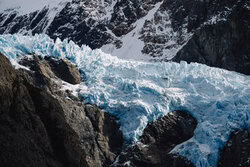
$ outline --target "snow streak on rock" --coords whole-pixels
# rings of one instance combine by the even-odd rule
[[[92,50],[86,46],[80,47],[73,42],[66,40],[62,41],[58,39],[55,42],[46,35],[38,35],[31,37],[16,35],[2,35],[0,38],[0,51],[5,55],[14,63],[18,58],[35,53],[44,56],[64,57],[76,64],[81,71],[84,80],[83,84],[88,88],[81,91],[81,86],[74,88],[79,95],[83,97],[84,102],[96,104],[119,118],[124,137],[129,142],[135,142],[141,134],[147,123],[152,121],[160,117],[173,110],[182,109],[192,114],[198,120],[198,125],[194,135],[191,139],[177,146],[173,151],[185,156],[189,159],[198,167],[212,167],[216,165],[218,159],[219,151],[226,142],[231,132],[236,130],[245,128],[250,130],[250,77],[236,73],[195,63],[188,64],[184,62],[179,63],[157,63],[130,61],[122,60],[118,58],[104,53],[100,50]]]
[[[101,49],[106,53],[114,55],[118,57],[119,58],[126,59],[143,60],[147,60],[151,59],[150,57],[146,56],[147,55],[142,56],[142,52],[144,45],[144,43],[140,37],[142,29],[145,23],[145,21],[153,19],[154,15],[160,7],[162,3],[157,3],[154,8],[150,10],[146,16],[140,19],[133,24],[134,29],[132,31],[125,35],[119,38],[122,44],[122,47],[120,48],[116,48],[116,46],[112,44],[108,44],[102,47]]]

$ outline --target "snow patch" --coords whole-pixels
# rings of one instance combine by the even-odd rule
[[[160,7],[163,2],[160,2],[156,4],[154,8],[150,10],[146,16],[136,21],[133,25],[133,27],[135,27],[132,31],[125,35],[120,38],[120,40],[122,43],[122,47],[120,48],[115,48],[117,47],[112,44],[110,44],[104,45],[101,49],[102,51],[106,53],[111,54],[118,57],[119,58],[123,59],[142,60],[149,60],[153,57],[147,56],[149,55],[142,54],[141,50],[142,51],[144,46],[144,42],[140,39],[139,40],[140,35],[140,31],[141,31],[146,20],[151,20],[154,16],[154,15]]]
[[[88,93],[87,88],[86,84],[85,86],[84,83],[76,84],[74,85],[64,81],[60,81],[62,82],[62,86],[60,90],[65,91],[70,91],[72,95],[76,96],[77,98],[79,95],[80,94],[86,94]]]

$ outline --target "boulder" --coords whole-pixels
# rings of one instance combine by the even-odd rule
[[[250,166],[250,133],[246,130],[239,130],[241,131],[237,131],[232,134],[224,147],[221,152],[220,158],[218,163],[218,167],[245,167]]]

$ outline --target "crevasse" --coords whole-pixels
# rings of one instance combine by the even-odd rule
[[[212,167],[216,166],[219,153],[219,149],[223,147],[231,132],[235,130],[244,128],[250,130],[250,77],[248,76],[232,72],[195,63],[188,64],[185,62],[178,63],[166,62],[157,63],[122,60],[104,53],[99,50],[92,50],[86,46],[79,47],[71,41],[57,39],[55,42],[46,35],[36,35],[32,37],[17,35],[0,35],[0,51],[9,58],[14,65],[17,64],[20,57],[32,54],[36,54],[44,56],[52,56],[60,58],[66,58],[76,64],[80,70],[84,72],[84,82],[81,84],[87,86],[88,90],[86,91],[81,90],[81,85],[77,90],[78,94],[83,97],[85,103],[91,103],[96,104],[110,113],[118,117],[124,137],[129,142],[135,142],[142,133],[147,123],[152,121],[160,117],[173,110],[182,109],[192,114],[198,120],[198,125],[194,135],[191,139],[175,147],[171,152],[176,152],[188,158],[198,167]]]

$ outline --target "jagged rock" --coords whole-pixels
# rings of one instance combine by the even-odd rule
[[[0,109],[0,147],[1,151],[0,156],[0,166],[51,166],[55,167],[64,166],[70,167],[81,166],[99,167],[104,166],[109,166],[117,156],[121,150],[123,141],[119,126],[113,117],[99,110],[97,107],[89,105],[85,106],[80,100],[69,92],[60,90],[62,83],[61,79],[65,79],[56,68],[61,63],[65,66],[64,71],[67,75],[71,74],[78,79],[80,73],[69,69],[76,69],[73,65],[64,62],[66,60],[47,59],[43,59],[39,56],[23,59],[22,64],[30,68],[30,71],[22,69],[14,70],[7,58],[0,54],[0,93],[0,100],[1,104]],[[97,122],[99,129],[95,128]]]
[[[1,104],[0,106],[1,112],[7,110],[7,111],[10,110],[11,102],[13,97],[13,93],[12,90],[14,86],[13,84],[17,77],[15,73],[13,68],[12,68],[10,63],[6,57],[4,57],[0,52],[0,69],[1,67],[0,74],[0,88],[1,86],[0,93],[0,100]]]
[[[71,63],[67,60],[66,59],[62,60],[63,59],[57,60],[53,60],[53,58],[49,57],[45,57],[45,61],[46,59],[52,68],[52,71],[60,78],[65,81],[72,84],[79,84],[81,81],[81,77],[80,73],[76,67],[76,66]]]
[[[64,59],[57,59],[50,57],[45,57],[44,59],[38,56],[34,55],[31,59],[29,57],[25,58],[25,57],[21,60],[20,64],[30,68],[30,70],[34,71],[40,74],[40,75],[44,75],[46,77],[40,77],[40,78],[48,79],[55,78],[53,79],[59,78],[62,80],[71,84],[79,84],[81,81],[81,77],[80,73],[76,67],[76,66],[69,62],[68,60]],[[42,81],[38,81],[40,82],[36,84],[38,84]]]
[[[36,111],[35,105],[27,89],[24,84],[20,82],[16,73],[7,58],[2,55],[0,55],[1,72],[6,72],[1,74],[1,84],[0,88],[1,94],[1,104],[0,111],[1,115],[0,128],[1,133],[0,138],[1,155],[0,166],[59,166],[63,166],[59,159],[53,151],[53,147],[50,142],[50,138],[42,121],[37,114]]]
[[[245,167],[250,166],[250,133],[246,130],[244,131],[237,131],[231,135],[230,139],[228,141],[221,152],[220,158],[218,163],[218,167]]]
[[[121,131],[118,129],[120,128],[116,122],[116,119],[108,114],[109,113],[102,112],[97,108],[91,105],[87,105],[86,104],[85,109],[86,114],[92,123],[94,130],[96,134],[96,141],[98,145],[98,146],[102,153],[104,157],[104,158],[108,160],[104,166],[110,166],[115,160],[115,159],[120,152],[123,144],[123,137]]]
[[[189,62],[196,62],[206,64],[210,66],[218,67],[230,70],[235,71],[249,75],[250,71],[250,32],[249,28],[250,22],[248,18],[250,17],[250,12],[246,5],[250,3],[243,0],[237,2],[233,7],[227,6],[232,8],[228,15],[226,19],[222,19],[215,24],[211,24],[205,25],[200,28],[196,31],[192,37],[184,47],[178,52],[176,56],[173,60],[178,62],[182,60]]]
[[[185,158],[175,154],[169,152],[177,145],[187,140],[193,136],[197,123],[193,117],[187,113],[183,111],[175,111],[170,113],[164,117],[148,125],[145,129],[142,136],[140,138],[139,142],[134,146],[129,148],[125,151],[121,153],[119,157],[119,161],[117,166],[124,166],[128,165],[128,162],[131,166],[140,167],[161,167],[165,166],[178,167],[182,166],[183,167],[193,167],[194,165],[189,161]]]

